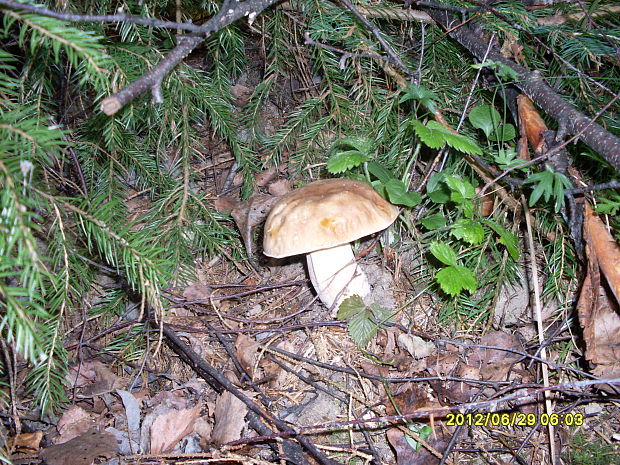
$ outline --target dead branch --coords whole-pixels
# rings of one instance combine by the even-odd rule
[[[280,0],[246,0],[242,2],[235,0],[225,0],[218,13],[201,26],[198,32],[190,35],[180,37],[178,45],[161,61],[145,74],[115,94],[101,101],[101,110],[107,115],[112,115],[119,111],[123,106],[132,101],[148,89],[152,91],[154,100],[157,104],[162,101],[160,90],[161,83],[171,70],[211,35],[247,15],[250,23],[265,9],[279,1]]]
[[[200,32],[201,26],[191,23],[175,22],[135,16],[123,13],[119,13],[111,15],[94,15],[78,14],[54,11],[48,8],[29,4],[20,3],[9,0],[0,0],[0,5],[19,12],[26,12],[70,22],[126,22],[145,26],[178,29],[194,32]]]

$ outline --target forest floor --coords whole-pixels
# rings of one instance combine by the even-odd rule
[[[205,176],[202,188],[219,211],[233,214],[247,242],[254,242],[253,262],[219,255],[205,259],[196,254],[195,283],[167,290],[171,306],[162,321],[152,324],[148,355],[129,360],[102,349],[112,345],[118,331],[140,323],[130,317],[104,328],[75,314],[67,326],[83,328],[67,346],[79,345],[68,381],[69,406],[46,424],[24,412],[18,415],[24,432],[15,439],[14,463],[34,463],[41,457],[50,465],[88,465],[95,460],[110,463],[284,463],[287,457],[292,463],[459,464],[620,464],[620,405],[605,386],[566,384],[564,389],[545,391],[542,365],[547,365],[548,386],[589,379],[587,365],[558,363],[558,341],[572,341],[562,360],[583,361],[583,338],[568,321],[566,312],[552,312],[553,304],[542,309],[547,351],[541,355],[530,290],[532,286],[529,260],[523,257],[523,281],[502,291],[494,308],[482,309],[469,321],[457,321],[442,313],[439,300],[415,278],[422,263],[416,247],[377,247],[373,237],[359,243],[360,261],[373,287],[372,301],[396,311],[392,321],[386,322],[365,348],[359,347],[350,336],[346,325],[318,301],[310,285],[303,256],[273,261],[262,256],[259,224],[272,199],[295,188],[285,159],[278,169],[257,174],[255,194],[242,203],[239,195],[242,178],[235,176],[233,159],[226,147],[206,130],[200,145],[209,162],[194,168]],[[266,132],[277,129],[287,110],[269,102],[262,114]],[[249,72],[233,89],[240,102],[251,93],[253,81]],[[128,205],[137,220],[148,206],[148,199],[137,194]],[[91,307],[102,297],[94,291],[87,302]],[[109,285],[109,277],[101,273],[101,289]],[[213,375],[222,377],[230,383],[213,382]],[[127,310],[137,318],[139,304]],[[119,334],[126,338],[136,336],[131,331]],[[178,336],[174,344],[167,331]]]

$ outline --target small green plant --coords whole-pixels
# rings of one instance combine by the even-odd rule
[[[419,423],[408,423],[407,428],[419,438],[425,441],[430,438],[433,433],[432,428],[428,425],[423,424]],[[411,436],[405,433],[405,439],[412,449],[416,451],[420,449],[423,446]]]
[[[509,255],[515,260],[519,257],[517,237],[493,220],[475,218],[475,189],[471,183],[455,176],[446,175],[438,172],[429,179],[427,186],[427,196],[430,201],[438,205],[446,205],[454,211],[456,218],[450,225],[445,215],[437,214],[430,215],[422,221],[422,225],[431,232],[437,231],[448,228],[450,235],[467,246],[480,246],[487,236],[487,229],[492,233],[498,236],[498,242],[506,247]],[[473,270],[466,266],[457,263],[457,254],[452,246],[446,242],[434,240],[431,244],[429,249],[432,255],[443,264],[448,265],[437,272],[435,279],[443,291],[452,296],[460,294],[464,289],[472,293],[477,289],[478,283]]]
[[[595,208],[596,212],[613,216],[616,216],[620,210],[620,195],[612,190],[607,197],[600,196],[598,199],[598,203]]]
[[[464,266],[457,265],[457,256],[453,248],[448,244],[444,242],[432,242],[429,249],[434,257],[447,266],[436,273],[436,279],[442,290],[448,294],[454,296],[458,295],[464,288],[473,293],[477,287],[477,281],[472,270]]]
[[[594,441],[581,434],[576,434],[573,438],[570,445],[562,455],[565,461],[574,465],[620,465],[620,454],[618,450],[618,446],[612,444],[608,444],[600,439]]]
[[[391,202],[397,205],[412,207],[419,204],[422,196],[415,192],[409,192],[403,181],[394,177],[390,171],[371,159],[373,151],[372,143],[369,139],[362,137],[346,137],[338,141],[332,146],[331,155],[327,162],[327,170],[333,174],[339,174],[353,169],[363,165],[367,175],[365,180],[370,181],[371,174],[376,180],[371,183],[375,189]]]
[[[513,259],[518,259],[517,238],[500,225],[490,220],[475,219],[475,188],[471,183],[456,176],[436,172],[428,181],[426,194],[431,203],[438,205],[448,205],[456,218],[449,225],[446,215],[438,213],[422,219],[422,225],[431,232],[447,228],[452,236],[466,246],[479,246],[486,237],[485,227],[499,237],[499,243],[504,245]],[[387,169],[372,159],[373,155],[373,144],[368,138],[354,136],[341,139],[332,146],[331,155],[327,163],[328,171],[334,174],[344,173],[363,166],[366,177],[361,178],[370,181],[374,188],[392,203],[412,208],[422,202],[423,198],[420,194],[408,191],[404,182],[396,177]],[[457,262],[457,255],[451,245],[444,241],[436,241],[431,244],[431,253],[444,265],[435,276],[436,281],[444,292],[453,297],[466,290],[472,293],[476,291],[478,284],[473,270]],[[338,316],[350,322],[349,327],[351,332],[351,316],[356,315],[355,326],[351,334],[360,346],[364,346],[376,333],[376,326],[372,334],[372,316],[376,310],[366,308],[360,298],[359,302],[350,301]],[[441,130],[437,134],[448,135],[436,144],[458,145],[461,149],[474,147],[465,136]],[[417,87],[405,96],[409,98],[423,98],[432,102],[432,96]]]
[[[342,302],[338,310],[337,319],[348,322],[348,331],[351,337],[361,348],[365,348],[368,343],[377,335],[378,330],[385,327],[385,323],[391,320],[393,315],[391,311],[375,303],[373,303],[367,306],[359,295],[353,295]]]
[[[548,164],[545,170],[531,175],[526,179],[525,183],[534,183],[536,185],[530,195],[529,203],[530,207],[534,205],[539,201],[542,196],[547,203],[553,196],[555,211],[558,212],[564,204],[564,190],[568,188],[572,187],[570,182],[565,175],[553,171]]]
[[[416,133],[422,142],[431,148],[438,149],[442,147],[446,144],[455,149],[468,154],[482,155],[482,150],[478,144],[468,137],[451,131],[437,121],[431,120],[424,124],[417,120],[413,120],[412,124]]]
[[[492,105],[480,105],[473,108],[472,109],[469,114],[469,120],[473,127],[480,129],[484,132],[488,140],[498,142],[510,141],[516,137],[516,128],[511,124],[502,124],[499,112]]]
[[[482,63],[471,65],[472,69],[478,69],[487,68],[492,69],[495,73],[497,77],[505,83],[511,82],[517,80],[519,77],[516,71],[502,62],[491,60],[487,60]]]

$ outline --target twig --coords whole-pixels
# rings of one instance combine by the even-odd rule
[[[327,395],[336,399],[345,404],[347,403],[347,399],[337,393],[332,392],[317,382],[295,370],[273,356],[271,355],[266,358],[276,364],[285,371],[292,374],[305,383],[311,386],[315,389],[323,392]],[[359,428],[364,437],[370,449],[376,463],[376,465],[381,465],[382,462],[379,454],[374,445],[371,437],[366,428]],[[354,412],[352,412],[356,419],[360,417]]]
[[[536,253],[534,245],[532,227],[532,219],[525,198],[521,195],[521,201],[525,216],[527,231],[527,242],[529,251],[532,279],[533,297],[539,342],[541,346],[540,355],[543,360],[547,361],[547,353],[544,344],[544,333],[538,276],[538,270],[536,258]],[[549,442],[552,465],[556,465],[557,461],[557,454],[554,431],[554,427],[550,421],[548,425]],[[545,401],[546,413],[551,417],[553,410],[549,391],[545,391],[544,395]],[[545,363],[541,365],[544,386],[549,388],[549,380],[548,367]]]
[[[10,0],[0,0],[0,5],[18,11],[23,11],[70,22],[121,22],[130,23],[153,27],[157,27],[173,29],[179,29],[194,32],[201,32],[201,26],[196,24],[175,22],[142,17],[119,13],[111,15],[95,15],[67,13],[55,11],[48,8],[22,3],[15,2]]]
[[[572,137],[539,156],[515,166],[508,168],[498,176],[484,186],[482,190],[477,194],[480,199],[485,195],[486,191],[490,186],[509,174],[512,171],[546,159],[561,150],[573,141],[577,141],[583,134],[590,130],[597,132],[600,130],[606,132],[595,121],[620,98],[620,93],[618,93],[591,119],[575,133]],[[608,133],[612,141],[611,145],[613,150],[618,153],[618,157],[613,153],[613,158],[606,158],[606,152],[598,152],[620,173],[620,138]],[[583,140],[594,149],[591,144]]]
[[[327,465],[336,465],[334,461],[325,456],[308,438],[299,435],[289,427],[286,423],[274,416],[264,412],[256,403],[249,398],[239,389],[230,382],[221,372],[212,367],[197,354],[193,349],[183,342],[167,324],[163,324],[163,333],[172,349],[176,353],[193,369],[211,385],[217,392],[228,391],[240,400],[246,405],[250,412],[271,422],[282,432],[276,437],[294,437],[320,464]],[[298,463],[302,457],[291,457],[294,463]]]
[[[572,188],[564,190],[565,194],[581,194],[586,193],[592,191],[604,190],[609,189],[616,189],[620,188],[620,181],[613,180],[608,182],[585,187],[581,188]]]
[[[451,411],[460,411],[464,409],[473,409],[477,411],[483,410],[490,411],[499,405],[504,405],[509,402],[517,401],[523,399],[529,399],[539,394],[550,391],[564,391],[580,387],[586,387],[601,383],[599,381],[578,381],[563,383],[546,387],[540,387],[540,385],[515,385],[514,387],[518,392],[496,399],[472,402],[432,409],[420,409],[406,414],[329,422],[299,428],[295,431],[276,433],[269,436],[255,437],[229,443],[230,444],[257,442],[295,435],[299,436],[334,430],[340,430],[347,427],[370,423],[397,424],[412,419],[430,418],[430,416],[444,416]],[[603,380],[606,384],[620,385],[620,378]]]
[[[457,425],[451,438],[443,452],[441,459],[438,465],[445,465],[447,460],[458,440],[458,438],[465,424],[465,423]],[[484,393],[484,388],[480,388],[473,398],[473,401],[475,401]],[[465,415],[474,413],[476,411],[471,409],[466,412]]]
[[[389,59],[379,55],[367,53],[356,53],[348,52],[339,48],[328,45],[311,39],[310,35],[307,31],[304,35],[306,45],[314,45],[320,48],[332,51],[343,55],[339,61],[339,65],[340,69],[344,69],[346,60],[349,58],[362,58],[377,59],[382,60],[389,63]]]
[[[514,70],[518,76],[518,81],[514,84],[533,100],[544,111],[550,116],[557,120],[560,126],[568,134],[573,136],[570,140],[550,150],[547,156],[551,155],[571,141],[580,138],[591,148],[600,154],[613,166],[615,170],[620,172],[620,138],[606,130],[600,124],[593,122],[598,118],[612,105],[616,102],[620,95],[616,93],[612,98],[594,118],[590,118],[560,97],[544,80],[539,72],[531,72],[514,61],[503,56],[498,51],[494,51],[489,54],[489,60],[498,61]],[[461,25],[454,16],[446,12],[439,12],[429,9],[429,13],[437,23],[448,30],[448,34],[466,48],[475,56],[480,59],[485,55],[487,44],[480,35],[470,28],[459,27],[453,28],[453,24]]]
[[[339,0],[345,7],[365,25],[381,45],[384,50],[387,54],[391,62],[399,67],[404,72],[407,77],[412,77],[412,74],[408,67],[400,58],[383,37],[378,29],[363,16],[349,0]]]
[[[170,51],[167,56],[150,70],[120,91],[101,102],[101,110],[107,115],[112,115],[119,111],[123,106],[132,101],[148,89],[152,90],[154,102],[162,102],[160,87],[163,80],[177,64],[181,62],[195,48],[208,38],[213,33],[231,24],[242,17],[248,16],[248,22],[253,22],[257,15],[270,6],[278,2],[280,0],[247,0],[240,2],[233,0],[225,0],[217,14],[200,27],[196,34],[179,37],[179,42],[175,48]]]

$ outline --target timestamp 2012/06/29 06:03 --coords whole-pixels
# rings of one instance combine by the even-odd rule
[[[553,413],[549,414],[545,413],[538,414],[530,413],[512,413],[487,412],[483,413],[447,413],[445,420],[447,426],[480,426],[484,427],[491,426],[507,426],[511,427],[518,426],[534,426],[539,423],[544,426],[550,425],[581,426],[584,422],[584,415],[580,413]]]

